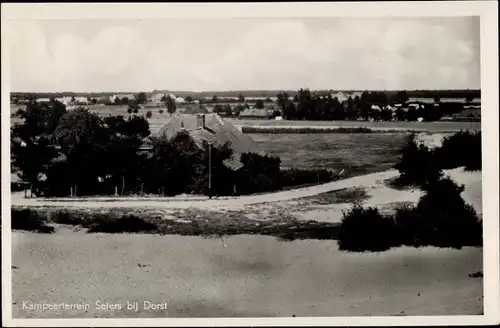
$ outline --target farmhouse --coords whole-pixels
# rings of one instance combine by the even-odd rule
[[[148,100],[148,102],[153,103],[162,103],[162,100],[165,95],[166,97],[166,94],[160,93],[155,93],[157,94],[153,94]]]
[[[161,128],[158,134],[159,139],[170,140],[180,131],[184,131],[188,132],[198,146],[202,147],[204,141],[215,146],[222,146],[228,141],[233,152],[232,157],[225,161],[225,165],[229,168],[236,171],[243,166],[239,159],[242,153],[259,153],[257,145],[253,139],[228,122],[223,119],[217,114],[200,114],[196,115],[184,114],[179,114],[172,117],[163,128]]]
[[[339,92],[335,94],[330,95],[333,97],[331,98],[337,98],[340,103],[342,103],[346,101],[347,101],[348,97],[345,93],[341,92]]]

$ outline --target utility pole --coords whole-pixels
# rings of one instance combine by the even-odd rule
[[[212,145],[209,141],[208,162],[209,160],[208,172],[209,170],[208,181],[209,195],[210,199],[212,195],[211,190],[211,151]]]

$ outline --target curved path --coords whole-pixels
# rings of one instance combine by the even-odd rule
[[[187,197],[183,198],[177,197],[150,198],[140,197],[115,198],[111,197],[89,198],[82,198],[78,199],[70,198],[46,199],[28,198],[17,197],[13,196],[11,200],[12,205],[25,206],[46,206],[69,207],[92,208],[160,208],[185,209],[189,208],[208,209],[236,208],[251,205],[272,202],[287,201],[299,198],[307,197],[331,191],[355,187],[366,187],[375,185],[383,181],[400,175],[396,170],[389,170],[350,178],[319,185],[267,194],[253,195],[234,197],[224,197],[216,199],[209,199],[206,197]]]

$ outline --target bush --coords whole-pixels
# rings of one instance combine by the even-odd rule
[[[101,220],[97,220],[92,224],[88,230],[89,233],[103,232],[104,233],[120,233],[149,232],[157,230],[157,226],[153,223],[144,221],[143,219],[133,215],[129,215],[122,218],[111,218],[107,217]]]
[[[163,114],[164,112],[163,108],[162,110],[161,108],[159,111],[159,114]]]
[[[127,110],[127,113],[130,114],[133,112],[133,109],[129,107]]]
[[[152,112],[151,111],[147,111],[146,114],[146,118],[151,118],[152,116]]]
[[[382,216],[379,212],[377,208],[368,207],[366,210],[359,205],[355,205],[352,209],[344,213],[341,224],[338,243],[340,250],[355,251],[359,252],[370,251],[374,252],[387,250],[395,245],[395,231],[396,227],[393,219]]]
[[[136,108],[134,110],[133,108],[133,113],[136,114],[140,111]]]
[[[459,186],[452,180],[448,178],[444,178],[425,187],[425,193],[421,198],[416,207],[406,207],[397,209],[395,216],[395,220],[398,228],[398,234],[401,244],[418,247],[423,246],[452,247],[459,248],[463,246],[478,246],[482,245],[482,224],[473,208],[463,200],[460,195],[464,188],[463,186]]]
[[[333,172],[329,170],[323,169],[309,169],[311,170],[299,169],[294,168],[290,169],[281,170],[278,182],[278,185],[282,188],[310,184],[320,184],[332,181],[336,179],[337,175]]]
[[[422,186],[439,180],[442,175],[442,173],[435,159],[433,152],[424,145],[418,145],[415,139],[415,134],[410,135],[402,149],[400,161],[394,166],[400,173],[400,179],[404,184],[411,185]]]
[[[482,166],[481,149],[481,132],[471,132],[467,131],[461,131],[443,139],[442,145],[435,150],[436,159],[442,169],[450,169],[465,166],[466,170],[481,170]]]
[[[13,208],[11,211],[11,230],[21,230],[38,232],[43,233],[54,233],[54,228],[46,225],[45,218],[36,212],[29,209],[17,209]]]

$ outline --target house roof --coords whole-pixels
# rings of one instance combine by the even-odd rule
[[[338,92],[338,93],[332,95],[332,98],[335,98],[336,97],[340,103],[341,102],[346,101],[348,98],[348,96],[342,92]]]
[[[179,114],[172,116],[165,126],[160,129],[158,133],[158,138],[170,140],[179,132],[183,130],[188,132],[196,143],[201,146],[203,140],[218,146],[221,146],[228,141],[234,153],[232,159],[225,164],[230,168],[237,169],[240,167],[239,158],[242,153],[260,153],[257,145],[253,139],[228,122],[221,118],[218,114],[213,113],[211,114],[205,114],[205,128],[198,127],[198,115],[186,114]]]

